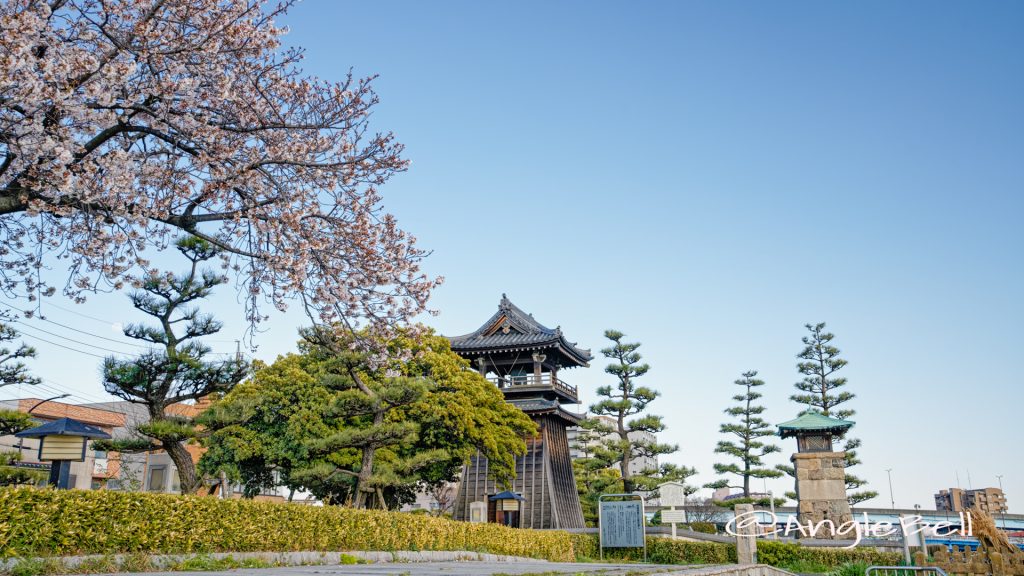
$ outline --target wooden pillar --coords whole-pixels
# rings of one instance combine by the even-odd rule
[[[546,355],[537,353],[532,354],[534,373],[534,383],[538,385],[541,381],[542,369],[542,364],[546,359]]]
[[[476,360],[478,370],[481,375],[482,376],[486,377],[487,371],[486,363],[486,358],[480,355]]]

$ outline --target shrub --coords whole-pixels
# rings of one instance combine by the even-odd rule
[[[793,566],[803,562],[829,568],[833,568],[849,563],[865,563],[871,565],[896,565],[900,562],[902,557],[899,552],[881,552],[872,547],[842,548],[806,547],[795,543],[783,542],[768,540],[759,540],[757,544],[758,562],[780,567]]]
[[[648,558],[652,563],[669,564],[721,564],[735,562],[736,558],[735,546],[731,544],[708,542],[695,542],[652,537],[647,539],[648,547]],[[573,547],[576,552],[578,560],[592,560],[600,557],[599,540],[597,534],[572,534]],[[604,555],[606,559],[625,560],[640,560],[644,557],[642,549],[606,549]]]
[[[419,550],[472,550],[561,561],[574,560],[573,539],[566,532],[513,529],[493,524],[474,524],[405,513],[254,501],[132,492],[59,490],[22,487],[0,489],[0,557],[133,553],[157,554],[272,551]]]
[[[694,522],[689,524],[690,529],[696,532],[712,534],[717,534],[717,528],[714,523],[706,522]]]
[[[798,572],[823,572],[849,563],[862,563],[878,565],[898,565],[901,557],[898,552],[881,552],[869,547],[851,549],[808,547],[793,543],[759,539],[757,543],[758,562],[784,568],[802,568]],[[648,537],[648,558],[651,562],[666,564],[718,564],[733,563],[737,561],[735,544],[685,541],[658,537]],[[572,534],[572,544],[579,561],[599,558],[599,540],[597,534]],[[605,549],[605,559],[632,560],[642,559],[642,549]]]

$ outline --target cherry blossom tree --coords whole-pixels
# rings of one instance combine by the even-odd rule
[[[425,276],[418,267],[426,254],[382,207],[378,188],[408,164],[392,134],[372,132],[367,119],[378,100],[369,79],[346,74],[339,83],[309,76],[299,68],[302,50],[281,47],[282,28],[274,23],[289,6],[267,7],[255,0],[4,0],[0,5],[0,290],[34,299],[61,291],[79,302],[91,291],[137,286],[157,269],[151,255],[170,246],[183,232],[216,245],[245,298],[247,318],[253,325],[264,318],[267,303],[281,310],[296,299],[317,322],[384,325],[396,324],[424,310],[429,293],[441,280]],[[40,271],[59,262],[68,275],[54,285]]]

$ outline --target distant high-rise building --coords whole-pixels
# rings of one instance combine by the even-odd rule
[[[937,510],[958,512],[967,510],[971,508],[977,508],[990,514],[1007,513],[1008,509],[1005,496],[1001,488],[988,488],[964,490],[959,488],[951,488],[947,490],[941,490],[934,495]]]

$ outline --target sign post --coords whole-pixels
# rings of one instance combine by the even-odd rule
[[[662,507],[668,506],[670,510],[661,510],[661,520],[662,524],[670,524],[671,526],[673,540],[677,539],[677,524],[681,523],[685,524],[687,520],[685,507],[687,494],[685,485],[678,482],[667,482],[658,486],[659,502]],[[684,510],[675,510],[675,506],[681,506]]]
[[[677,524],[686,524],[685,510],[676,510],[672,505],[670,510],[662,510],[661,513],[662,514],[661,518],[662,524],[671,524],[671,530],[672,538],[674,541],[677,537]]]
[[[603,551],[604,547],[613,548],[635,548],[644,547],[644,562],[648,561],[645,532],[644,498],[638,494],[604,494],[599,496],[598,508],[600,558],[603,562]],[[624,500],[609,501],[605,498],[619,498]]]

